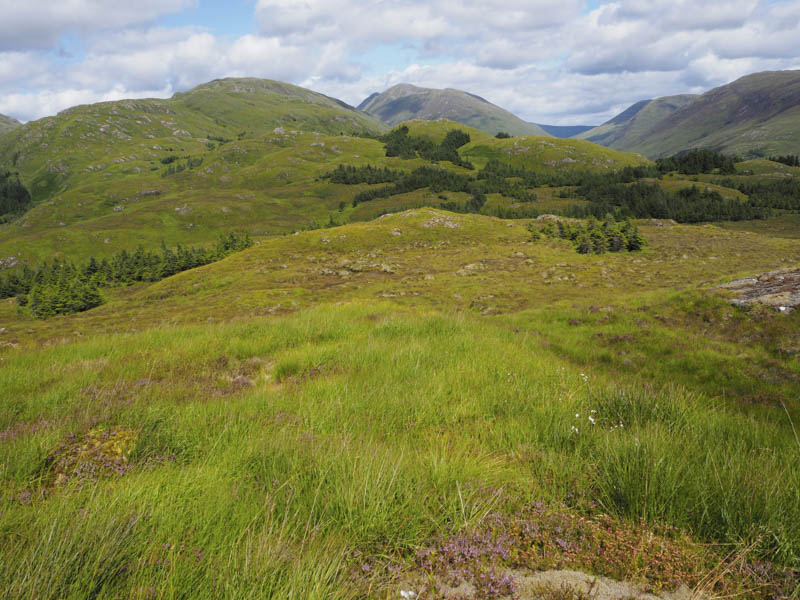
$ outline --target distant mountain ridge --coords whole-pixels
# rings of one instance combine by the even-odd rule
[[[5,116],[7,115],[0,114],[0,135],[6,132],[21,126],[22,124],[17,120],[11,117]]]
[[[358,108],[392,126],[411,119],[434,120],[444,118],[467,125],[494,135],[502,131],[514,136],[550,136],[540,126],[525,121],[479,96],[463,91],[450,88],[444,89],[424,88],[404,83],[396,85],[381,93],[373,93],[359,104]]]
[[[653,159],[694,148],[707,148],[748,158],[784,154],[800,154],[800,70],[755,73],[699,95],[679,95],[638,102],[604,124],[577,136],[619,150],[638,152]]]

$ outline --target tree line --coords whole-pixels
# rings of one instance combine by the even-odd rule
[[[563,213],[567,216],[579,218],[594,217],[602,220],[607,213],[619,218],[662,218],[684,223],[723,220],[740,220],[763,219],[771,214],[771,208],[800,208],[800,183],[790,179],[768,184],[735,184],[728,178],[722,185],[739,189],[749,196],[749,200],[727,199],[716,191],[692,185],[670,194],[657,184],[641,180],[646,179],[660,179],[664,173],[677,171],[683,174],[735,172],[734,157],[709,150],[694,150],[656,161],[654,165],[624,167],[614,171],[597,173],[583,170],[535,171],[492,159],[474,176],[432,166],[419,167],[409,173],[370,165],[358,167],[339,165],[335,171],[326,175],[333,183],[390,183],[382,186],[360,191],[353,199],[353,205],[427,188],[434,192],[451,191],[471,194],[467,203],[447,201],[439,205],[444,209],[479,213],[484,208],[487,194],[497,193],[522,203],[534,202],[537,198],[530,188],[545,186],[575,188],[561,193],[565,197],[579,197],[587,200],[585,204],[569,206]],[[409,136],[407,127],[403,126],[384,136],[388,156],[393,153],[408,158],[417,156],[419,139]],[[533,205],[528,207],[499,207],[494,212],[505,218],[533,217],[539,213]],[[470,136],[459,130],[451,130],[442,145],[454,150]]]
[[[781,163],[788,166],[795,167],[800,167],[800,156],[796,155],[783,155],[779,156],[768,157],[768,160],[775,162]]]
[[[406,174],[401,170],[394,170],[387,167],[374,167],[370,165],[361,166],[357,167],[339,164],[334,171],[322,175],[322,179],[329,179],[331,183],[350,185],[360,184],[364,183],[369,184],[375,184],[395,182]]]
[[[253,245],[247,234],[231,233],[220,237],[214,246],[209,248],[177,246],[173,251],[163,243],[159,251],[146,250],[140,245],[133,253],[123,249],[109,258],[98,260],[94,257],[79,265],[66,261],[55,259],[51,262],[46,261],[35,267],[25,265],[19,269],[0,276],[0,298],[17,297],[17,303],[39,318],[84,311],[104,303],[100,288],[130,285],[137,282],[154,282],[183,271],[214,262]]]
[[[787,177],[771,181],[735,181],[730,178],[720,179],[715,179],[713,183],[738,190],[749,197],[751,202],[759,206],[772,209],[795,210],[800,210],[800,179],[791,177]]]
[[[590,216],[602,218],[609,213],[619,217],[672,219],[681,223],[727,220],[731,221],[761,219],[767,218],[772,213],[768,207],[760,206],[751,200],[727,199],[714,190],[701,189],[695,185],[679,190],[674,194],[667,193],[659,185],[638,182],[629,185],[615,184],[600,186],[587,186],[580,189],[578,193],[587,200],[587,204],[568,207],[565,214],[570,217],[583,218]]]

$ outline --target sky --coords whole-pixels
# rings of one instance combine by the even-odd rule
[[[616,0],[424,0],[0,0],[0,113],[25,121],[49,116],[73,105],[126,98],[167,97],[213,79],[224,77],[259,77],[291,82],[357,105],[367,96],[401,82],[435,88],[451,87],[477,94],[531,122],[560,125],[598,125],[639,100],[682,93],[701,93],[750,73],[768,70],[800,69],[800,0]]]

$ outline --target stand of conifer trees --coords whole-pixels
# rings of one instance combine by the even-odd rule
[[[109,259],[98,260],[92,256],[85,264],[78,265],[58,259],[40,264],[35,268],[25,265],[21,269],[0,276],[0,298],[17,297],[18,304],[41,318],[84,311],[104,303],[99,288],[133,284],[137,282],[153,282],[183,271],[213,262],[253,245],[249,236],[232,233],[220,237],[212,248],[178,246],[173,250],[163,245],[159,251],[149,251],[140,246],[133,252],[123,250],[115,254]]]
[[[418,156],[423,159],[433,161],[448,161],[468,169],[474,168],[470,162],[461,158],[457,149],[470,142],[470,135],[458,129],[449,131],[442,142],[438,145],[426,138],[410,136],[408,127],[404,125],[393,130],[381,138],[385,145],[386,157],[399,157],[405,159],[412,159]]]
[[[578,194],[586,199],[588,203],[569,207],[565,212],[567,216],[578,218],[591,216],[602,218],[609,213],[622,217],[672,219],[681,223],[727,220],[731,221],[761,219],[767,218],[771,213],[770,209],[752,200],[725,199],[716,190],[702,190],[695,185],[680,190],[674,194],[667,193],[659,185],[637,182],[630,185],[618,184],[586,186],[581,187]]]
[[[573,223],[561,219],[556,222],[550,221],[543,226],[533,223],[529,229],[534,240],[538,239],[543,235],[549,237],[570,240],[579,254],[602,254],[606,252],[639,251],[646,244],[638,229],[630,220],[626,219],[620,223],[609,213],[602,223],[592,216],[582,223]]]
[[[778,162],[784,164],[788,166],[796,167],[800,167],[800,156],[796,155],[785,155],[780,156],[769,157],[769,161]]]
[[[0,171],[0,223],[6,222],[28,210],[33,205],[32,200],[29,192],[20,182],[17,174],[13,174],[7,171]]]

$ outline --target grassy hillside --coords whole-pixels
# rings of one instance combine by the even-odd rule
[[[638,102],[604,124],[574,136],[599,144],[618,149],[631,147],[648,135],[650,130],[663,119],[694,100],[698,96],[685,94],[660,98]]]
[[[109,303],[82,314],[37,322],[17,313],[12,303],[0,304],[0,384],[13,400],[0,407],[0,587],[5,597],[125,596],[139,598],[184,595],[199,597],[390,598],[409,588],[440,599],[449,586],[464,582],[470,598],[504,598],[515,583],[524,599],[538,597],[523,586],[531,570],[574,568],[669,590],[680,584],[711,594],[789,596],[797,562],[800,454],[789,419],[800,420],[796,335],[800,314],[736,310],[708,286],[764,270],[800,264],[800,241],[712,227],[639,223],[649,245],[644,253],[578,256],[566,241],[531,240],[524,222],[419,209],[360,224],[274,237],[228,259],[154,283],[110,291]]]
[[[18,221],[0,229],[0,255],[22,254],[22,258],[35,259],[64,253],[72,257],[109,254],[124,247],[146,244],[202,243],[212,241],[221,230],[246,229],[255,235],[311,225],[315,219],[327,220],[340,201],[312,181],[322,172],[336,165],[338,156],[347,150],[364,158],[381,156],[381,144],[347,135],[382,132],[387,128],[369,116],[328,97],[289,84],[251,79],[231,79],[212,82],[166,100],[120,101],[73,108],[56,116],[29,123],[0,138],[0,166],[18,171],[38,205]],[[169,175],[170,168],[192,167]]]
[[[409,84],[399,84],[379,94],[373,94],[360,104],[359,108],[390,125],[396,125],[412,119],[433,120],[443,118],[458,122],[494,135],[501,131],[514,135],[531,135],[548,136],[546,132],[537,125],[526,122],[509,112],[477,96],[458,90],[448,88],[443,90],[417,87]]]
[[[648,160],[637,154],[614,151],[584,140],[531,137],[474,141],[462,149],[462,154],[477,166],[481,166],[493,158],[516,166],[534,170],[576,170],[603,171],[619,169],[625,166],[634,166],[650,164]]]
[[[800,71],[777,71],[748,75],[734,82],[714,89],[687,102],[688,96],[679,97],[682,101],[645,119],[641,116],[652,103],[668,102],[675,97],[654,100],[632,116],[623,114],[606,124],[580,136],[617,149],[639,152],[651,158],[666,156],[692,148],[708,148],[748,158],[800,153]]]

